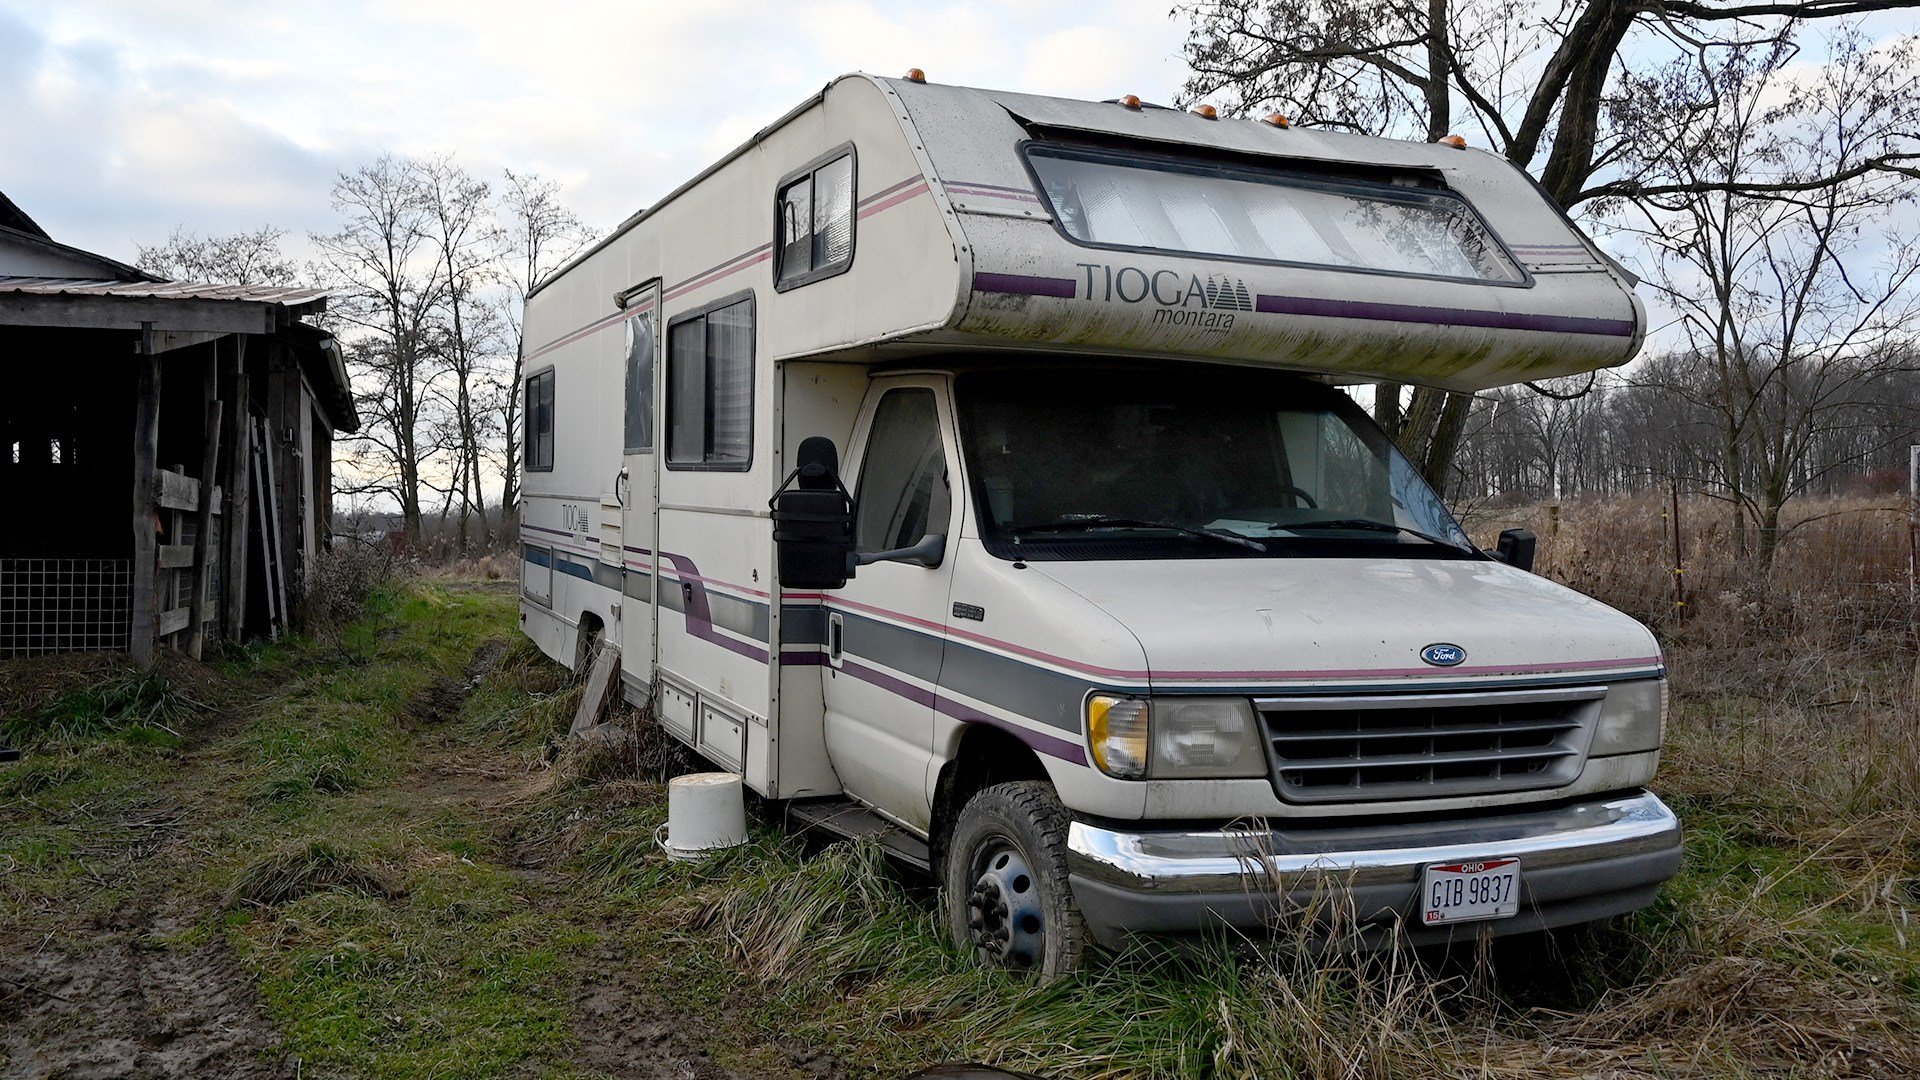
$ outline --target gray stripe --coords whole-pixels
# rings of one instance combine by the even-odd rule
[[[1032,721],[1076,733],[1080,732],[1082,705],[1090,684],[1083,679],[1049,670],[962,643],[842,611],[846,634],[844,650],[847,654],[936,685],[944,691],[974,699]]]
[[[827,641],[827,609],[817,605],[797,605],[783,605],[782,612],[781,640],[783,644],[806,645],[824,645]]]

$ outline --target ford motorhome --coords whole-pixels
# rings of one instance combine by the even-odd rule
[[[1518,169],[1488,153],[1155,108],[845,76],[548,279],[528,300],[522,625],[550,657],[573,664],[596,638],[618,648],[623,691],[674,736],[801,820],[879,840],[940,874],[954,937],[988,962],[1058,973],[1076,965],[1089,942],[1291,922],[1366,942],[1522,931],[1590,920],[1644,906],[1679,864],[1679,822],[1650,791],[1667,706],[1663,658],[1650,632],[1618,612],[1531,574],[1529,536],[1484,554],[1338,382],[1382,379],[1470,390],[1624,364],[1639,348],[1646,320],[1629,283]]]

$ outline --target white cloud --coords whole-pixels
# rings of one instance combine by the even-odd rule
[[[274,223],[300,230],[324,226],[333,174],[389,150],[405,154],[453,151],[473,171],[532,170],[562,181],[567,199],[590,220],[608,226],[663,194],[846,70],[896,74],[917,65],[938,81],[1103,97],[1130,91],[1164,101],[1178,91],[1182,29],[1166,16],[1166,0],[1086,7],[1017,5],[1008,0],[902,3],[838,0],[799,5],[762,0],[710,0],[698,5],[603,1],[537,4],[491,0],[349,0],[300,11],[204,0],[138,5],[100,0],[0,0],[0,94],[12,104],[0,134],[0,186],[60,238],[122,258],[179,224],[207,233]]]

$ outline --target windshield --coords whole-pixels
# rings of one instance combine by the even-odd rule
[[[1382,555],[1459,558],[1479,556],[1441,501],[1354,402],[1338,390],[1286,376],[1172,367],[1159,370],[996,371],[961,376],[956,395],[982,538],[998,557],[1031,559],[1272,557],[1294,555]]]

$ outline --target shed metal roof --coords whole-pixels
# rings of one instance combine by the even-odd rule
[[[268,303],[291,307],[299,307],[323,300],[330,294],[327,289],[179,282],[123,281],[119,280],[0,276],[0,291],[38,295],[106,296],[149,299],[216,300]]]

